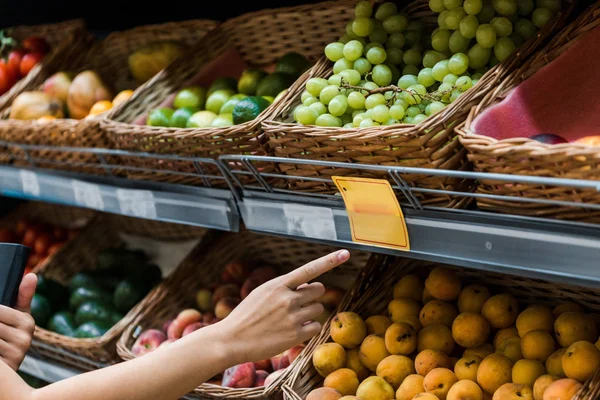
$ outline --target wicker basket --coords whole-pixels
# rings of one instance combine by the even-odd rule
[[[524,44],[511,56],[485,74],[476,85],[439,113],[416,125],[399,125],[364,128],[333,128],[301,125],[293,122],[291,113],[296,105],[300,104],[300,96],[305,87],[298,89],[292,101],[287,102],[282,112],[263,123],[269,146],[276,156],[352,163],[440,169],[463,170],[469,169],[465,151],[460,144],[454,129],[466,116],[470,108],[475,105],[511,70],[542,44],[554,29],[562,25],[572,9],[573,3],[569,2],[567,8],[541,30],[537,36]],[[291,176],[328,178],[332,176],[348,175],[375,178],[385,178],[388,173],[362,170],[280,163],[279,168],[284,173]],[[411,174],[402,175],[409,185],[423,188],[464,191],[469,189],[469,182],[460,179]],[[470,202],[467,198],[457,198],[443,194],[430,194],[414,193],[424,205],[459,208],[464,207]],[[292,179],[288,185],[291,190],[334,194],[337,190],[333,182],[307,181]],[[404,10],[414,18],[430,25],[435,21],[434,13],[429,9],[427,0],[416,0]],[[325,57],[320,61],[329,66],[321,77],[327,78],[332,75],[331,63]]]
[[[99,73],[103,80],[113,88],[115,93],[128,89],[135,89],[138,84],[130,75],[128,65],[128,56],[142,46],[158,40],[177,40],[187,45],[191,46],[205,34],[217,25],[213,20],[191,20],[182,22],[143,26],[129,30],[112,33],[103,40],[94,44],[86,42],[91,48],[75,62],[65,62],[51,72],[66,70],[77,72],[92,69]],[[0,140],[16,143],[53,147],[110,148],[110,142],[100,127],[100,117],[79,120],[67,118],[44,122],[16,120],[8,119],[10,108],[6,108],[0,116]],[[4,155],[0,154],[0,161],[6,162],[12,160],[18,164],[27,164],[45,168],[69,170],[103,175],[107,172],[100,166],[100,160],[94,155],[82,153],[56,151],[51,149],[30,151],[28,157],[17,146],[10,146]],[[118,164],[118,159],[108,158],[111,163]],[[43,83],[45,78],[38,82],[37,87]],[[45,163],[35,159],[51,161]],[[84,166],[85,163],[97,165]]]
[[[526,63],[507,77],[475,107],[471,111],[465,123],[459,126],[457,130],[460,135],[460,141],[467,150],[476,170],[483,172],[593,180],[600,180],[600,148],[574,144],[547,145],[527,138],[519,138],[499,140],[476,134],[471,128],[472,121],[486,108],[503,99],[520,83],[564,52],[586,33],[600,25],[600,3],[595,3],[575,21],[558,34],[548,46],[542,49]],[[478,189],[480,193],[502,196],[513,196],[554,201],[568,201],[592,204],[600,204],[600,193],[594,189],[578,189],[566,187],[553,187],[529,184],[508,184],[504,182],[481,181]],[[544,204],[480,198],[477,205],[482,209],[520,215],[600,222],[600,211]]]
[[[66,285],[76,273],[95,269],[97,257],[102,250],[112,247],[119,247],[125,245],[120,233],[127,233],[165,241],[179,241],[192,238],[201,239],[206,233],[206,229],[196,228],[191,230],[187,226],[165,223],[153,222],[150,226],[146,220],[119,216],[102,215],[73,241],[67,250],[57,254],[53,261],[38,271],[45,276],[58,281]],[[94,365],[103,364],[109,364],[119,361],[116,351],[115,345],[123,331],[142,309],[144,300],[129,311],[125,317],[101,337],[90,339],[81,339],[64,336],[39,327],[35,329],[32,351],[42,356],[78,367],[84,370],[94,369]],[[146,299],[153,298],[156,288],[147,295]]]
[[[195,294],[198,289],[210,286],[218,281],[223,267],[229,262],[240,259],[255,262],[264,262],[277,268],[283,268],[287,271],[335,250],[332,247],[255,234],[248,231],[237,233],[226,233],[212,242],[205,241],[203,245],[199,246],[171,277],[158,290],[156,298],[144,301],[143,311],[124,332],[117,346],[119,354],[125,361],[134,358],[131,348],[135,341],[135,336],[143,329],[160,328],[165,321],[170,319],[180,311],[195,304]],[[193,393],[204,398],[267,398],[279,391],[284,380],[294,368],[295,362],[271,386],[264,388],[232,389],[212,384],[203,384]],[[351,259],[347,264],[332,271],[322,277],[323,283],[346,288],[350,288],[358,272],[369,261],[377,260],[377,256],[370,258],[368,253],[360,252],[351,252]]]
[[[244,67],[268,68],[286,53],[294,51],[302,54],[314,61],[320,57],[324,45],[331,41],[352,15],[354,0],[325,2],[309,5],[260,11],[246,14],[227,21],[200,42],[194,50],[192,58],[175,63],[150,83],[126,106],[108,114],[101,124],[110,134],[116,147],[123,150],[140,151],[163,154],[174,154],[179,156],[216,158],[224,154],[240,154],[263,155],[267,154],[261,127],[263,121],[279,111],[287,101],[287,96],[275,103],[253,120],[242,124],[224,128],[192,128],[180,129],[148,126],[132,123],[137,118],[149,112],[178,90],[193,82],[198,73],[221,66],[225,69],[234,68],[236,73],[218,70],[217,74],[238,75]],[[197,172],[192,162],[176,162],[136,158],[127,161],[130,165],[145,168],[193,173]],[[192,185],[205,185],[201,178],[164,173],[136,172],[129,173],[129,177],[137,179],[147,179]],[[293,84],[290,91],[297,91],[311,75],[310,70]],[[275,168],[270,164],[264,164],[258,167],[265,173]],[[227,57],[234,53],[236,62]],[[216,173],[212,169],[205,173]]]
[[[600,315],[600,291],[581,287],[497,273],[451,266],[445,266],[456,272],[464,286],[475,283],[483,284],[489,288],[492,293],[508,293],[517,298],[522,306],[530,304],[540,304],[553,307],[565,301],[572,301],[578,303],[592,313],[597,320]],[[387,314],[387,304],[393,298],[393,286],[403,275],[416,274],[424,280],[431,269],[440,265],[423,261],[389,257],[382,262],[370,265],[374,269],[365,269],[352,292],[355,296],[346,298],[339,310],[356,312],[365,318],[372,315]],[[288,388],[283,395],[289,400],[304,399],[310,391],[322,385],[323,379],[312,366],[312,352],[301,353],[299,366],[285,383]],[[321,334],[313,339],[307,348],[314,350],[317,346],[330,340],[330,320],[323,328]],[[600,376],[597,375],[586,382],[580,393],[598,393],[598,380]],[[576,397],[580,400],[597,400],[597,395]]]

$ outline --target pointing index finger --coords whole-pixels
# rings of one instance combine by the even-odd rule
[[[295,290],[301,285],[314,279],[347,261],[350,257],[348,250],[339,250],[318,259],[312,261],[299,268],[292,271],[284,276],[284,282],[290,289]]]

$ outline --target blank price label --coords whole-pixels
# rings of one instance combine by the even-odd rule
[[[286,220],[288,234],[325,240],[337,240],[337,237],[332,209],[323,207],[309,206],[297,204],[284,204],[283,209]]]
[[[100,210],[104,210],[104,204],[100,190],[98,185],[80,181],[76,180],[72,180],[72,187],[74,192],[75,202],[80,205],[88,208]]]
[[[141,218],[155,219],[157,215],[156,207],[153,194],[151,191],[141,190],[117,189],[116,192],[119,203],[120,209],[123,214]]]
[[[20,176],[22,187],[23,192],[28,195],[35,197],[40,197],[40,188],[36,173],[26,170],[20,170]]]

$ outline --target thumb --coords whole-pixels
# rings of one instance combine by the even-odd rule
[[[37,277],[34,273],[30,273],[25,275],[20,285],[16,307],[18,310],[29,313],[30,309],[31,301],[36,289],[37,283]]]

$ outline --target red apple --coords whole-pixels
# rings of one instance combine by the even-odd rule
[[[164,342],[168,339],[163,332],[159,330],[153,329],[145,331],[138,337],[132,348],[132,353],[137,357],[146,354],[155,350]]]

